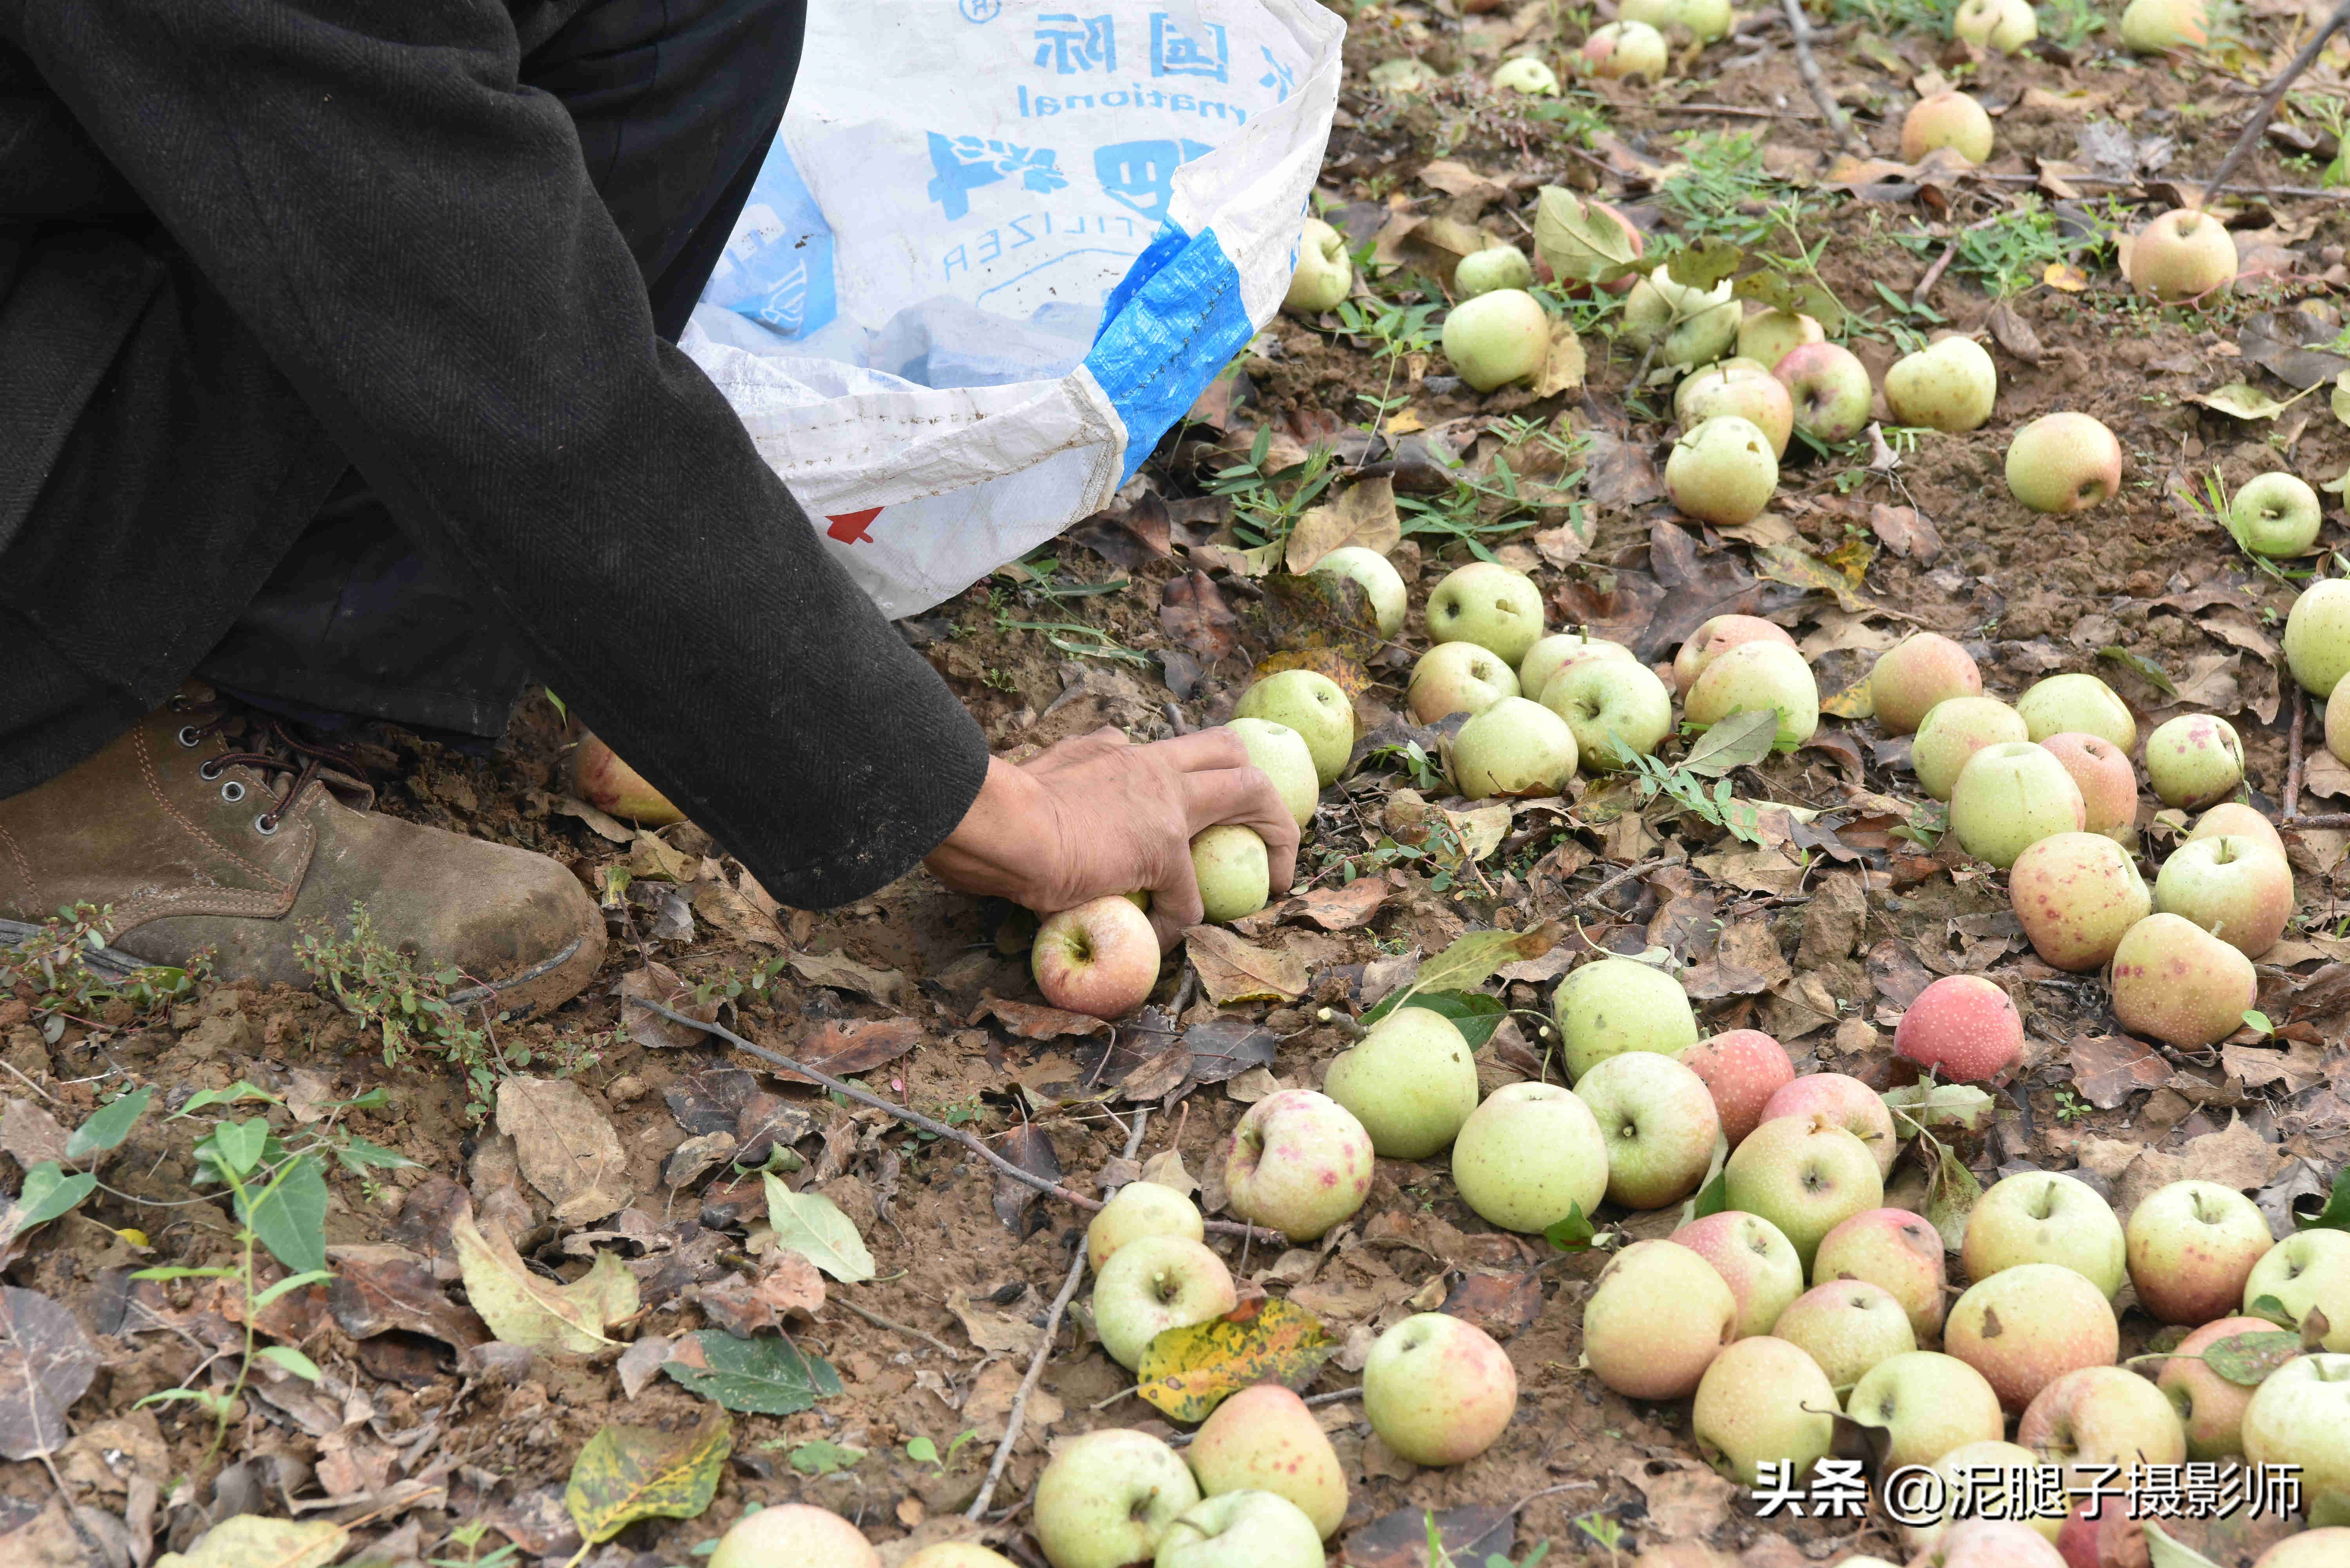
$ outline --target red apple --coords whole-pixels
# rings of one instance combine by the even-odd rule
[[[1796,642],[1785,629],[1770,621],[1753,616],[1731,614],[1710,618],[1682,645],[1673,662],[1677,689],[1685,695],[1714,659],[1731,648],[1753,640],[1773,641],[1793,649]]]
[[[2052,735],[2038,743],[2057,756],[2079,788],[2085,804],[2085,831],[2118,838],[2135,826],[2137,799],[2137,778],[2127,753],[2105,737],[2085,732],[2068,732]]]
[[[2069,1466],[2075,1482],[2088,1480],[2101,1464],[2119,1464],[2126,1475],[2141,1465],[2178,1465],[2186,1459],[2186,1438],[2178,1418],[2165,1394],[2149,1379],[2117,1365],[2076,1368],[2053,1380],[2033,1397],[2019,1421],[2016,1441],[2049,1460]]]
[[[1773,1037],[1758,1030],[1740,1029],[1710,1037],[1679,1051],[1679,1059],[1703,1080],[1715,1101],[1722,1133],[1733,1147],[1760,1124],[1772,1096],[1795,1077],[1790,1053]]]
[[[1877,1094],[1856,1077],[1844,1074],[1820,1073],[1795,1077],[1774,1093],[1762,1107],[1762,1122],[1786,1116],[1824,1116],[1860,1138],[1876,1158],[1881,1175],[1889,1172],[1899,1148],[1890,1111]]]
[[[2243,1334],[2276,1333],[2279,1325],[2262,1318],[2229,1315],[2203,1324],[2180,1341],[2162,1366],[2157,1382],[2182,1423],[2189,1458],[2202,1462],[2242,1455],[2241,1422],[2256,1389],[2221,1377],[2201,1356],[2217,1342]]]
[[[2022,1060],[2022,1029],[2015,1005],[2002,987],[1979,975],[1951,975],[1934,981],[1915,999],[1896,1029],[1895,1050],[1901,1056],[1955,1083],[1988,1082],[2013,1071]]]
[[[1947,1306],[1945,1247],[1938,1231],[1919,1215],[1905,1209],[1877,1208],[1856,1214],[1838,1224],[1822,1240],[1814,1262],[1812,1276],[1814,1285],[1840,1280],[1856,1280],[1879,1285],[1903,1305],[1918,1343],[1928,1345],[1940,1337]]]
[[[1159,976],[1160,948],[1149,918],[1123,895],[1109,895],[1049,916],[1038,928],[1032,949],[1032,972],[1040,992],[1053,1007],[1106,1019],[1123,1018],[1147,1001]]]
[[[1804,1269],[1792,1243],[1777,1228],[1759,1216],[1733,1210],[1722,1210],[1682,1225],[1669,1240],[1705,1257],[1730,1287],[1738,1308],[1737,1333],[1740,1337],[1770,1334],[1785,1308],[1804,1293]]]
[[[2267,1218],[2251,1200],[2234,1189],[2211,1181],[2189,1179],[2171,1183],[2145,1197],[2131,1213],[2125,1231],[2127,1264],[2140,1306],[2163,1322],[2193,1325],[2231,1314],[2242,1300],[2246,1280],[2274,1243]]]
[[[2108,1300],[2085,1275],[2058,1263],[2034,1262],[2004,1269],[1970,1286],[1951,1307],[1944,1330],[1945,1349],[1985,1376],[2009,1410],[2022,1411],[2041,1390],[2067,1371],[2114,1363],[2119,1348],[2118,1325]]]
[[[1870,673],[1870,694],[1876,717],[1888,734],[1912,733],[1936,703],[1950,698],[1980,696],[1983,688],[1979,666],[1961,645],[1933,631],[1914,631],[1879,657]]]
[[[685,815],[593,733],[583,736],[573,756],[573,788],[581,800],[608,814],[649,827],[667,826],[685,820]]]
[[[2100,969],[2110,961],[2124,934],[2153,910],[2152,898],[2127,851],[2114,839],[2093,832],[2059,833],[2032,844],[2018,857],[2010,875],[2010,898],[2014,913],[2042,960],[2058,968],[2078,972]]]

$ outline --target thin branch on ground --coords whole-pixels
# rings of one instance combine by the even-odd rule
[[[2268,86],[2235,142],[2204,188],[2201,202],[2206,207],[2265,134],[2289,88],[2309,67],[2334,35],[2350,22],[2350,0],[2343,0]]]
[[[845,1296],[835,1293],[828,1299],[843,1306],[872,1325],[918,1339],[934,1347],[951,1360],[963,1360],[962,1353],[926,1332],[872,1312]]]
[[[1662,857],[1655,857],[1632,864],[1608,876],[1588,892],[1577,898],[1570,909],[1579,909],[1588,907],[1618,886],[1644,873],[1659,867],[1665,863]]]
[[[1922,307],[1957,254],[1964,234],[1991,227],[2005,220],[2009,214],[2002,213],[1969,224],[1953,236],[1930,267],[1914,292],[1910,302],[1913,309]]]
[[[2278,826],[2298,829],[2314,829],[2331,830],[2350,829],[2350,812],[2337,812],[2298,816],[2287,815]]]
[[[2282,801],[2283,815],[2289,819],[2298,815],[2303,773],[2304,721],[2307,704],[2304,695],[2296,684],[2290,693],[2293,707],[2288,737],[2289,753],[2288,768]]]
[[[1863,158],[1873,156],[1870,147],[1835,101],[1812,48],[1811,26],[1802,9],[1801,0],[1783,0],[1799,73],[1825,119],[1847,150]]]

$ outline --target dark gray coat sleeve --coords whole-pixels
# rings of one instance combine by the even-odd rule
[[[973,721],[835,562],[707,378],[654,332],[639,269],[592,187],[568,117],[556,99],[518,85],[519,47],[505,8],[484,0],[0,0],[35,67],[215,285],[412,535],[525,640],[549,686],[789,904],[818,908],[859,897],[909,869],[958,823],[984,777],[987,748]]]

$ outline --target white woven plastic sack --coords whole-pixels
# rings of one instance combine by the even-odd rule
[[[783,131],[683,340],[858,579],[892,617],[926,609],[1104,505],[1216,373],[1278,309],[1336,107],[1343,23],[1307,0],[854,0],[810,7],[806,50]]]

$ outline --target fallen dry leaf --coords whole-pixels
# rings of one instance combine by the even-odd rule
[[[1211,665],[1237,650],[1237,620],[1205,572],[1197,569],[1169,581],[1163,591],[1159,620],[1168,635]]]
[[[1305,962],[1285,953],[1249,944],[1232,933],[1212,925],[1199,925],[1187,929],[1187,953],[1199,974],[1204,991],[1214,1005],[1222,1006],[1243,1001],[1285,1001],[1304,994],[1308,981]]]
[[[915,1020],[901,1017],[878,1020],[823,1020],[808,1027],[800,1036],[791,1054],[808,1068],[838,1078],[851,1077],[869,1071],[910,1052],[924,1040],[924,1031]],[[772,1073],[779,1081],[810,1083],[816,1081],[780,1067]]]
[[[609,1119],[576,1081],[516,1075],[499,1081],[496,1118],[499,1130],[514,1139],[516,1160],[525,1179],[552,1203],[555,1218],[569,1226],[586,1223],[625,1208],[635,1192],[627,1170],[628,1160]]]

